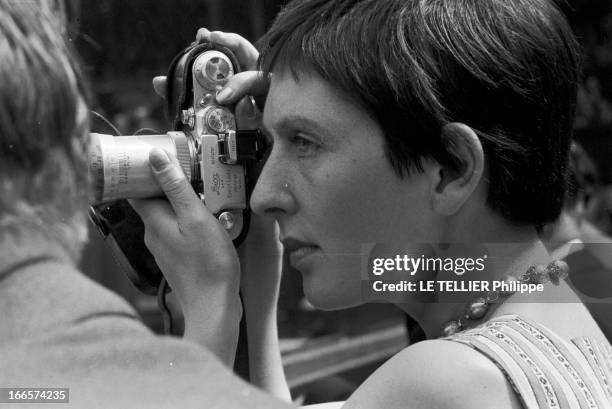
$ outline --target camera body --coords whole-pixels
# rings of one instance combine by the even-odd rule
[[[156,291],[162,276],[151,255],[144,245],[144,225],[125,199],[164,196],[153,177],[148,158],[149,152],[154,146],[163,149],[179,163],[186,177],[209,209],[215,215],[235,244],[246,235],[248,224],[249,177],[254,164],[263,158],[266,148],[265,139],[258,130],[237,130],[234,106],[223,106],[216,101],[216,94],[240,68],[235,57],[228,49],[208,43],[191,45],[176,57],[170,66],[167,78],[166,108],[173,130],[164,134],[119,136],[92,133],[89,154],[89,171],[93,181],[95,203],[90,210],[90,216],[118,255],[118,260],[138,289],[151,295]]]

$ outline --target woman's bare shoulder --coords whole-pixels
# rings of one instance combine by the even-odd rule
[[[503,409],[518,409],[522,407],[506,378],[493,362],[478,352],[463,344],[444,340],[422,341],[406,348],[390,359],[375,372],[360,386],[346,403],[345,408],[401,408],[405,409],[429,407],[458,409],[480,407],[493,407]]]

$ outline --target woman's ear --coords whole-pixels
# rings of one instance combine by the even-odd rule
[[[434,212],[444,216],[450,216],[456,213],[473,194],[483,176],[485,159],[483,150],[480,140],[472,128],[462,123],[453,122],[445,125],[442,129],[442,138],[448,154],[452,159],[449,164],[441,164],[438,171],[439,173],[437,182],[432,193]]]

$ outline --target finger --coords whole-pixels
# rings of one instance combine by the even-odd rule
[[[197,215],[201,210],[202,206],[201,202],[187,180],[184,174],[178,165],[170,159],[166,152],[158,148],[153,148],[149,154],[149,160],[156,180],[159,185],[166,195],[175,213],[179,223],[190,222],[190,218]]]
[[[255,105],[255,103],[251,96],[245,96],[236,104],[235,113],[237,125],[239,129],[254,129],[258,128],[260,124],[261,114]]]
[[[171,228],[176,229],[176,224],[174,212],[169,202],[164,199],[130,199],[129,202],[133,209],[137,212],[146,228],[156,233],[165,232],[169,232]]]
[[[176,223],[164,223],[159,225],[155,224],[145,225],[144,238],[144,243],[149,250],[160,267],[165,273],[166,269],[162,267],[171,258],[168,254],[171,249],[169,249],[170,242],[180,242],[182,239],[181,233]],[[176,220],[169,217],[167,220]]]
[[[269,87],[269,79],[263,76],[262,71],[244,71],[232,76],[228,81],[224,88],[219,91],[216,96],[217,102],[224,104],[233,103],[239,100],[246,95],[252,95],[255,97],[266,95]]]
[[[205,28],[199,28],[196,34],[196,42],[199,43],[206,41],[210,41],[210,34],[211,34],[209,30]]]
[[[255,70],[259,55],[259,53],[255,47],[247,40],[238,34],[232,33],[227,33],[219,31],[214,31],[210,33],[209,40],[214,43],[224,46],[231,50],[236,56],[243,70]]]
[[[167,84],[167,80],[166,76],[156,76],[155,78],[154,76],[152,83],[153,83],[153,87],[156,94],[165,99],[166,98]]]

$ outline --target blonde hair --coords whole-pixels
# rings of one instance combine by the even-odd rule
[[[87,106],[88,91],[67,41],[66,22],[63,3],[59,1],[0,0],[0,238],[27,233],[44,234],[67,249],[75,258],[87,236],[85,213],[89,192],[86,162],[86,150],[88,142],[89,118]]]

